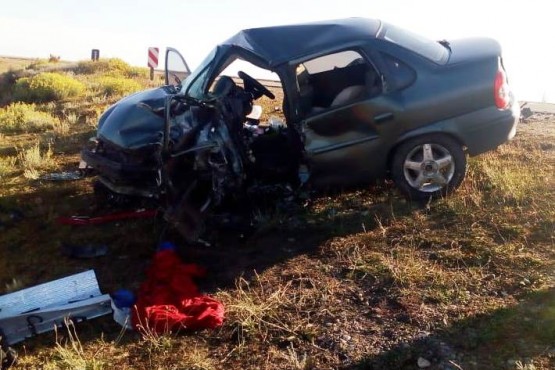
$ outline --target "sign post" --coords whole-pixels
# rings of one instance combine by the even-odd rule
[[[99,57],[99,49],[92,49],[91,52],[91,60],[94,61],[98,61]]]
[[[158,47],[149,47],[148,50],[148,66],[150,69],[150,80],[152,81],[154,78],[154,67],[155,69],[158,65],[158,61],[159,49]]]

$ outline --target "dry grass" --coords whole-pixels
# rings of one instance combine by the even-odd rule
[[[17,158],[14,156],[7,156],[5,157],[0,157],[0,179],[9,177],[10,175],[16,171],[16,162]]]
[[[536,117],[521,126],[516,139],[491,153],[470,159],[467,179],[455,195],[421,207],[404,201],[389,184],[329,195],[321,194],[294,210],[256,214],[265,229],[242,244],[227,235],[210,247],[184,250],[192,263],[200,254],[211,273],[204,286],[226,305],[226,320],[221,330],[157,335],[145,330],[142,334],[124,333],[108,317],[77,326],[57,338],[45,334],[15,347],[22,354],[19,368],[26,369],[319,369],[414,369],[419,356],[432,360],[432,369],[546,369],[554,368],[555,287],[555,192],[555,117]],[[84,145],[102,111],[115,100],[101,92],[88,90],[83,101],[54,102],[37,106],[37,110],[51,114],[64,125],[42,133],[10,133],[2,137],[0,164],[0,251],[0,286],[2,293],[94,267],[103,291],[110,292],[121,287],[137,288],[157,240],[157,227],[148,220],[76,229],[55,224],[56,216],[94,212],[91,180],[56,184],[33,181],[42,171],[76,166],[79,149]],[[59,244],[66,243],[104,243],[110,247],[110,256],[87,260],[73,260],[60,255]],[[281,115],[282,94],[274,101],[260,99],[267,118]],[[73,76],[90,87],[98,75],[77,75]],[[11,215],[12,210],[20,210],[24,217],[16,221]]]
[[[296,337],[299,327],[307,324],[298,310],[291,314],[295,314],[295,319],[291,320],[289,315],[283,315],[283,308],[288,307],[303,307],[303,302],[298,301],[305,297],[296,296],[291,291],[292,280],[276,286],[261,280],[257,274],[255,280],[250,282],[242,278],[238,279],[235,292],[220,292],[219,297],[224,303],[227,309],[227,316],[228,326],[232,327],[232,336],[236,337],[239,344],[244,345],[246,341],[253,338],[266,342],[276,337],[285,338]],[[295,322],[295,326],[290,325]]]
[[[18,155],[18,159],[19,165],[23,171],[23,176],[28,179],[38,179],[41,170],[53,169],[56,165],[54,160],[52,151],[50,145],[45,149],[42,150],[38,142],[36,144],[26,149],[21,150]]]
[[[214,370],[218,368],[215,363],[215,361],[211,359],[210,355],[206,349],[200,348],[193,346],[192,348],[188,348],[183,354],[183,356],[180,361],[176,364],[178,369],[195,370]]]
[[[58,119],[47,112],[39,111],[35,104],[14,103],[4,107],[0,107],[0,132],[11,133],[33,132],[44,131],[50,129],[60,122]]]
[[[0,57],[0,73],[4,73],[11,70],[17,70],[24,69],[34,61],[31,59],[24,59],[10,58]]]
[[[90,370],[101,370],[109,368],[108,363],[103,360],[99,360],[97,357],[98,354],[90,354],[85,352],[76,330],[74,323],[70,320],[65,320],[66,333],[67,337],[63,344],[61,339],[56,339],[56,353],[54,362],[46,364],[45,369],[52,369],[75,370],[79,369]]]
[[[23,283],[19,280],[15,278],[12,278],[12,280],[5,284],[5,293],[14,292],[24,288],[25,287]]]

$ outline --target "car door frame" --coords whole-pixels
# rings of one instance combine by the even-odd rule
[[[169,60],[168,55],[172,52],[176,54],[179,57],[183,64],[186,70],[184,73],[186,73],[186,77],[191,74],[191,71],[185,59],[181,53],[176,49],[172,47],[166,47],[165,57],[164,68],[165,85],[172,85],[174,84],[170,84],[169,77],[169,73],[168,64]],[[183,81],[184,79],[180,80]]]
[[[360,54],[368,64],[374,68],[382,80],[382,91],[379,95],[360,100],[303,117],[297,117],[303,140],[305,161],[309,168],[312,183],[319,186],[356,184],[362,182],[368,182],[377,177],[383,176],[387,170],[387,156],[389,151],[394,144],[395,139],[391,133],[395,131],[397,113],[403,109],[401,102],[400,92],[384,89],[387,72],[383,70],[383,66],[379,57],[379,52],[368,46],[350,45],[315,56],[310,56],[296,62],[292,67],[309,60],[322,56],[332,54],[346,50],[353,50]],[[320,133],[315,132],[315,126],[323,120],[329,122],[341,117],[342,114],[348,118],[359,119],[358,128],[363,130],[362,135],[358,135],[354,128],[351,135],[345,135],[341,138],[334,137],[332,130],[323,133],[320,128]]]

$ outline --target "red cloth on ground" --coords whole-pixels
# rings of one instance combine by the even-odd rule
[[[195,330],[206,328],[215,328],[222,325],[224,316],[224,307],[222,303],[210,297],[200,294],[196,285],[193,281],[193,277],[203,277],[207,272],[201,267],[194,264],[183,264],[173,250],[164,250],[156,253],[152,264],[147,272],[147,279],[142,284],[139,290],[135,309],[132,314],[132,323],[135,328],[141,329],[141,327],[161,333],[183,329]]]

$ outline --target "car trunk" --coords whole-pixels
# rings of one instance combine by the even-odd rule
[[[463,63],[476,61],[491,58],[496,58],[501,56],[501,46],[497,41],[487,38],[469,38],[467,39],[462,39],[451,41],[449,41],[449,47],[451,50],[450,56],[447,62],[447,65],[454,65],[459,63]]]
[[[445,44],[451,50],[449,58],[445,64],[422,65],[418,72],[417,82],[402,91],[406,112],[411,112],[410,116],[399,115],[399,120],[413,129],[435,122],[439,122],[480,110],[492,108],[496,110],[495,86],[496,76],[502,67],[501,60],[501,47],[495,40],[483,38],[472,38],[452,41]],[[421,94],[423,88],[433,92],[432,94]]]

